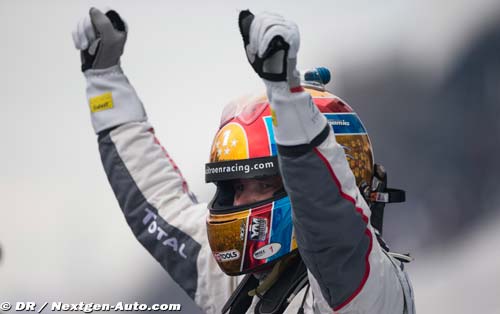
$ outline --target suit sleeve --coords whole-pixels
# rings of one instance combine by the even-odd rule
[[[198,203],[176,165],[155,136],[152,126],[148,123],[141,103],[134,90],[122,72],[98,73],[98,78],[86,73],[88,98],[110,95],[113,102],[105,116],[92,112],[93,125],[98,135],[99,149],[105,172],[127,222],[136,238],[172,277],[175,281],[206,313],[217,313],[236,285],[237,278],[230,278],[219,269],[210,251],[206,234],[205,218],[207,213],[206,205]],[[219,289],[211,289],[212,285],[216,285]]]
[[[291,93],[286,87],[273,85],[268,83],[268,94],[276,118],[275,131],[278,148],[280,167],[286,189],[291,199],[295,232],[299,250],[309,270],[318,284],[323,297],[334,311],[340,313],[403,313],[404,304],[403,289],[394,266],[379,246],[369,222],[370,211],[358,189],[342,148],[336,141],[332,129],[314,105],[310,95],[302,89]],[[312,134],[310,130],[320,130]]]

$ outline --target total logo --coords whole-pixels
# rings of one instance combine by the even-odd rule
[[[214,252],[214,256],[218,262],[227,262],[239,259],[240,257],[240,253],[238,250],[234,249],[232,250],[230,250],[222,252]]]
[[[254,252],[253,257],[256,259],[260,260],[268,258],[278,253],[281,248],[281,244],[277,243],[273,243],[266,245],[259,249]]]

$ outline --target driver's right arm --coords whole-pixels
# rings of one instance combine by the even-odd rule
[[[154,135],[153,129],[147,120],[144,108],[134,89],[122,71],[119,61],[126,41],[127,26],[115,11],[109,11],[104,14],[93,7],[87,16],[81,20],[73,34],[75,46],[82,52],[82,67],[87,83],[87,98],[90,106],[92,123],[98,138],[100,154],[106,174],[128,224],[138,240],[154,257],[187,294],[207,313],[217,313],[236,286],[238,278],[226,276],[218,267],[210,251],[206,234],[206,205],[198,203],[188,187],[178,168]]]

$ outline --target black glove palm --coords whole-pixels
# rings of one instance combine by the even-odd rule
[[[260,14],[256,16],[248,10],[240,12],[238,21],[240,32],[242,36],[247,57],[249,62],[257,74],[262,78],[269,81],[278,82],[282,82],[287,81],[291,87],[297,86],[301,83],[296,70],[296,57],[299,46],[300,39],[298,28],[295,23],[286,20],[282,17],[278,15],[267,13]]]
[[[261,78],[273,81],[286,81],[287,77],[286,68],[287,70],[287,63],[288,51],[290,47],[288,43],[283,38],[281,35],[277,35],[272,39],[262,57],[259,57],[258,54],[252,56],[248,54],[247,46],[250,44],[250,27],[255,17],[248,9],[239,13],[239,27],[244,43],[245,50],[247,51],[247,57],[251,65],[255,71]]]

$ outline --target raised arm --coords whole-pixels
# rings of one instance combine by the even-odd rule
[[[296,67],[300,38],[297,25],[276,15],[268,14],[254,15],[248,11],[242,11],[239,20],[248,60],[265,83],[273,114],[274,133],[278,148],[280,168],[286,190],[291,200],[293,211],[293,220],[299,251],[311,275],[310,279],[313,292],[317,288],[330,308],[341,313],[402,313],[405,306],[404,289],[401,270],[386,256],[379,246],[369,222],[370,211],[358,189],[342,148],[336,141],[332,129],[314,104],[309,94],[301,88],[299,74]]]
[[[198,203],[188,187],[179,170],[155,136],[152,126],[148,123],[144,108],[134,89],[122,71],[119,60],[124,48],[127,35],[127,26],[115,10],[103,13],[93,7],[87,16],[81,20],[73,34],[75,46],[81,51],[82,67],[87,83],[87,97],[91,112],[91,119],[95,131],[98,135],[99,149],[106,174],[125,217],[136,238],[151,254],[190,297],[207,313],[215,313],[229,295],[236,283],[219,270],[208,246],[205,227],[206,205]],[[209,284],[217,285],[218,289],[208,288]]]

